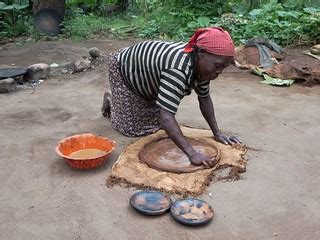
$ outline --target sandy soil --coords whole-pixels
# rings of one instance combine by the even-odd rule
[[[207,226],[199,228],[190,228],[179,225],[168,215],[160,217],[143,217],[129,207],[128,200],[135,190],[116,187],[110,189],[106,187],[105,181],[110,172],[112,164],[127,144],[135,140],[121,135],[112,129],[109,121],[101,117],[100,110],[107,75],[105,69],[100,69],[66,77],[48,79],[34,89],[27,88],[15,93],[0,95],[0,146],[1,152],[0,185],[0,225],[1,239],[311,239],[320,239],[320,181],[319,168],[320,104],[319,85],[311,88],[296,84],[289,88],[274,87],[258,83],[260,78],[231,67],[212,84],[212,93],[215,103],[218,121],[222,129],[237,134],[248,146],[260,150],[248,152],[249,164],[242,180],[231,182],[218,182],[208,187],[208,192],[201,197],[212,205],[215,210],[214,220]],[[3,46],[0,52],[0,67],[9,66],[27,66],[35,62],[62,63],[70,61],[87,54],[88,47],[96,46],[107,52],[113,51],[120,47],[129,45],[130,41],[100,40],[76,43],[65,41],[41,42],[21,47]],[[101,168],[93,171],[85,172],[73,171],[55,154],[54,149],[58,141],[66,136],[87,132],[109,137],[117,141],[117,147],[110,160]],[[179,123],[200,127],[207,127],[200,113],[195,95],[191,95],[183,100],[177,116]]]

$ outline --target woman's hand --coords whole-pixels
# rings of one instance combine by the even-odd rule
[[[241,143],[241,142],[237,137],[233,136],[228,136],[225,134],[221,132],[220,132],[216,134],[215,133],[214,138],[215,140],[224,144],[228,145],[228,144],[232,145]]]
[[[189,157],[190,160],[192,164],[197,165],[203,165],[207,168],[213,167],[213,166],[217,164],[215,157],[211,157],[201,154],[197,152],[195,152],[195,154]]]

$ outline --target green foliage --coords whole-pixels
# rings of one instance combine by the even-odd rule
[[[220,26],[231,32],[232,36],[237,44],[243,43],[245,40],[256,37],[262,37],[274,40],[277,44],[286,45],[300,43],[312,43],[320,41],[319,36],[320,29],[319,16],[319,8],[309,6],[317,6],[311,2],[316,0],[297,1],[287,0],[287,1],[265,0],[256,1],[250,0],[218,1],[196,0],[135,0],[132,8],[125,14],[106,19],[91,15],[85,15],[82,11],[81,17],[77,16],[66,22],[66,31],[67,36],[73,36],[79,38],[86,38],[98,34],[107,33],[119,37],[131,35],[144,38],[166,39],[183,41],[187,41],[196,28],[214,26]]]
[[[271,39],[282,45],[287,45],[297,43],[301,43],[316,42],[320,40],[320,9],[312,8],[305,8],[299,11],[293,10],[288,11],[284,6],[274,1],[270,1],[269,3],[264,5],[259,9],[255,9],[249,12],[248,16],[234,15],[228,18],[224,16],[219,20],[218,20],[216,24],[229,30],[236,42],[241,42],[254,37],[262,37]]]
[[[119,2],[116,0],[67,0],[65,1],[68,6],[91,6],[104,5],[113,4]]]
[[[126,0],[66,0],[67,8],[64,25],[63,36],[79,39],[93,37],[97,35],[104,35],[120,37],[132,36],[153,39],[163,39],[181,41],[187,41],[197,28],[212,26],[220,26],[228,30],[237,44],[241,43],[248,39],[256,37],[263,37],[274,40],[279,44],[284,45],[299,43],[314,43],[320,41],[320,4],[319,0],[304,0],[300,1],[292,0],[214,0],[134,0],[132,6],[124,13],[116,15],[108,8],[115,4],[122,5]],[[0,0],[0,37],[14,37],[19,35],[30,34],[36,38],[39,36],[32,29],[31,14],[27,9],[28,0]]]
[[[149,9],[142,9],[138,18],[140,18],[138,36],[148,38],[164,38],[187,41],[196,28],[214,26],[220,26],[230,31],[237,44],[241,43],[248,39],[256,37],[262,37],[274,40],[279,44],[284,45],[299,43],[312,43],[320,41],[319,37],[320,15],[319,8],[311,7],[306,7],[311,1],[300,1],[294,5],[292,1],[289,8],[275,0],[263,1],[256,2],[267,2],[258,8],[250,10],[250,4],[245,8],[235,11],[232,10],[242,1],[184,1],[180,0],[170,1],[158,1],[156,7],[154,1],[143,0],[149,2]],[[220,15],[219,5],[223,10],[224,14]],[[258,6],[252,3],[255,1],[250,1],[252,6]],[[135,7],[141,8],[140,4]]]
[[[8,1],[4,2],[0,2],[0,37],[7,38],[15,37],[18,36],[26,34],[29,30],[30,20],[27,9],[29,5],[28,6],[28,1],[19,1],[19,3],[12,1]]]
[[[90,15],[80,15],[73,17],[75,18],[70,19],[65,22],[65,27],[64,32],[65,36],[77,38],[79,39],[84,38],[88,38],[98,34],[100,34],[109,30],[111,28],[108,24],[107,20],[101,17],[98,17],[92,14],[88,14]]]

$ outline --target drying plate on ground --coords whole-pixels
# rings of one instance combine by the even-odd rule
[[[13,78],[25,75],[27,73],[27,69],[25,68],[3,68],[1,69],[0,70],[0,79],[11,78]]]
[[[187,225],[191,225],[195,226],[202,225],[209,223],[212,219],[214,215],[214,211],[211,206],[204,201],[196,198],[185,198],[187,199],[183,199],[175,201],[171,207],[171,214],[175,220],[183,224]]]
[[[139,212],[146,215],[160,215],[166,213],[170,208],[172,204],[170,197],[161,192],[157,191],[142,191],[135,193],[130,199],[130,203],[133,208]]]

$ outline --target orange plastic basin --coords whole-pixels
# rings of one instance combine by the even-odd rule
[[[76,135],[68,137],[60,141],[57,146],[56,149],[57,154],[64,158],[67,163],[73,168],[82,170],[87,169],[92,169],[97,167],[103,164],[109,157],[109,156],[114,149],[116,144],[115,142],[103,137],[98,136],[91,134],[79,134],[81,135]],[[95,149],[100,150],[105,152],[97,157],[77,158],[70,156],[74,153],[80,150],[84,150],[85,149]]]

